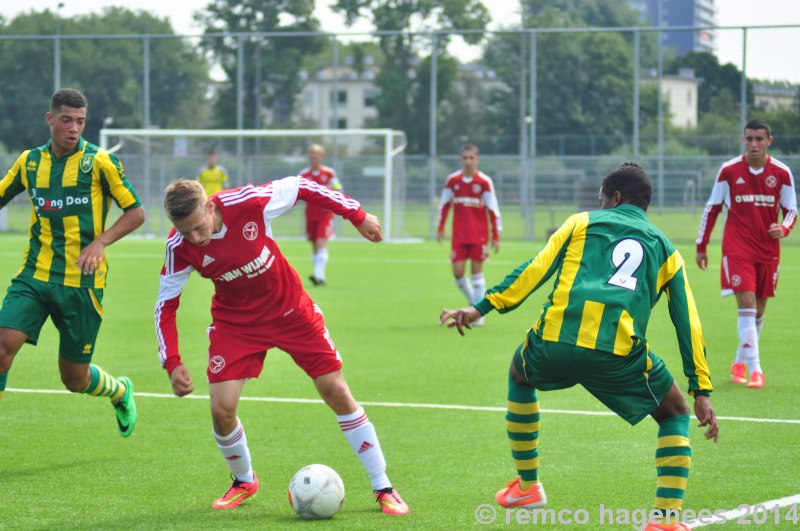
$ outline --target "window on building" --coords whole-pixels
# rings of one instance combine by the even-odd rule
[[[330,127],[334,129],[347,129],[347,119],[345,118],[338,118],[334,120],[334,118],[330,118]]]
[[[331,93],[331,99],[332,103],[336,103],[338,105],[343,105],[347,103],[347,91],[343,90],[338,90],[335,97],[333,90]]]
[[[377,90],[369,89],[364,91],[364,107],[376,107],[376,99],[378,94]]]

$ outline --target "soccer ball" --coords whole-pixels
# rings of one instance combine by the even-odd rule
[[[288,491],[288,498],[293,510],[301,517],[307,519],[316,519],[329,518],[336,514],[343,503],[345,492],[344,485],[339,475],[331,468],[325,465],[313,464],[302,468],[294,475],[289,484]]]

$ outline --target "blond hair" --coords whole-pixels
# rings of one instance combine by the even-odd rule
[[[312,152],[317,152],[321,155],[325,155],[325,151],[323,146],[319,144],[314,144],[310,145],[308,150],[309,154],[314,153]]]
[[[180,221],[188,217],[207,201],[207,196],[201,184],[197,180],[181,179],[177,179],[168,185],[165,190],[164,205],[168,218],[172,221]]]

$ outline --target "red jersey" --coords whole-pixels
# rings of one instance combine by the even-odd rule
[[[332,190],[340,191],[341,187],[334,169],[323,165],[319,170],[312,170],[310,166],[302,170],[298,175],[315,182]],[[306,219],[310,221],[324,221],[329,219],[333,216],[332,212],[326,209],[310,203],[306,205]]]
[[[789,167],[773,157],[768,157],[765,166],[757,171],[747,164],[746,156],[742,155],[723,164],[720,169],[703,214],[696,243],[698,252],[705,252],[712,231],[723,204],[728,208],[728,214],[724,229],[722,244],[722,256],[740,257],[755,262],[768,262],[780,259],[780,240],[771,238],[768,234],[770,224],[778,223],[778,212],[782,211],[781,227],[785,236],[789,234],[796,222],[797,216],[796,196],[792,172]]]
[[[161,272],[160,287],[155,308],[155,320],[160,360],[165,370],[170,371],[181,363],[178,346],[176,314],[182,290],[193,270],[214,282],[215,290],[212,300],[211,313],[214,325],[223,328],[279,326],[285,318],[294,312],[313,313],[313,301],[304,289],[297,273],[284,257],[272,237],[270,227],[272,220],[291,209],[298,200],[310,202],[339,214],[357,226],[362,223],[366,215],[357,201],[299,176],[289,177],[258,186],[248,185],[211,196],[222,216],[223,224],[221,231],[212,235],[210,243],[204,247],[194,246],[173,228],[167,239],[165,262]]]
[[[461,244],[487,244],[489,237],[489,223],[491,223],[492,235],[492,240],[498,240],[502,229],[500,213],[498,203],[491,178],[478,170],[471,178],[464,177],[462,170],[452,174],[447,178],[439,206],[437,225],[437,232],[444,232],[448,212],[453,204],[452,242],[454,245]]]

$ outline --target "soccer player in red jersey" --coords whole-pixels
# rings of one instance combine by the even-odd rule
[[[723,204],[728,208],[722,243],[721,287],[723,296],[735,294],[738,308],[738,328],[739,343],[735,360],[731,367],[732,381],[753,388],[763,388],[765,380],[761,365],[758,341],[763,323],[767,299],[774,296],[778,279],[780,240],[788,235],[796,223],[797,215],[796,195],[792,172],[787,165],[768,155],[767,151],[773,140],[769,125],[762,120],[752,120],[746,125],[742,139],[746,153],[724,163],[720,169],[703,214],[696,243],[696,262],[703,271],[707,268],[707,244]],[[782,212],[782,221],[778,222],[778,213]],[[748,382],[747,369],[751,372]]]
[[[364,411],[354,399],[341,372],[341,358],[325,325],[322,313],[304,289],[297,273],[284,257],[271,235],[271,222],[302,200],[332,211],[350,221],[366,239],[378,243],[383,237],[378,219],[362,209],[357,201],[297,175],[257,186],[248,185],[207,197],[199,182],[192,180],[177,180],[166,188],[165,209],[175,228],[169,233],[155,313],[156,330],[161,364],[168,373],[176,396],[185,396],[193,391],[194,385],[179,353],[176,314],[182,289],[193,270],[216,285],[211,308],[212,322],[208,329],[209,347],[207,375],[210,389],[213,433],[220,451],[234,477],[233,486],[211,506],[217,509],[234,508],[258,490],[258,481],[253,470],[245,433],[237,414],[237,407],[245,381],[260,376],[267,350],[275,346],[288,353],[311,378],[324,401],[336,414],[339,425],[370,477],[377,501],[386,514],[407,514],[409,508],[393,488],[386,474],[386,464],[375,430]]]
[[[451,205],[453,210],[451,249],[451,260],[453,273],[457,286],[465,295],[471,305],[482,299],[485,293],[485,281],[483,271],[483,262],[489,258],[489,227],[491,223],[491,245],[495,253],[499,252],[500,233],[502,228],[501,217],[492,179],[477,168],[479,160],[479,150],[475,145],[467,144],[462,147],[460,157],[462,170],[452,174],[447,178],[440,202],[437,224],[437,241],[441,242],[445,236],[445,225]],[[467,260],[471,261],[471,283],[467,280],[465,273]],[[482,319],[471,324],[478,326],[483,324]]]
[[[333,212],[327,209],[312,203],[307,203],[305,213],[307,238],[312,244],[312,261],[314,272],[310,277],[311,282],[317,286],[325,286],[325,268],[329,257],[327,245],[328,240],[333,236]],[[341,186],[334,169],[323,165],[324,149],[321,145],[315,144],[309,147],[309,166],[301,171],[299,175],[335,191],[341,191]]]

